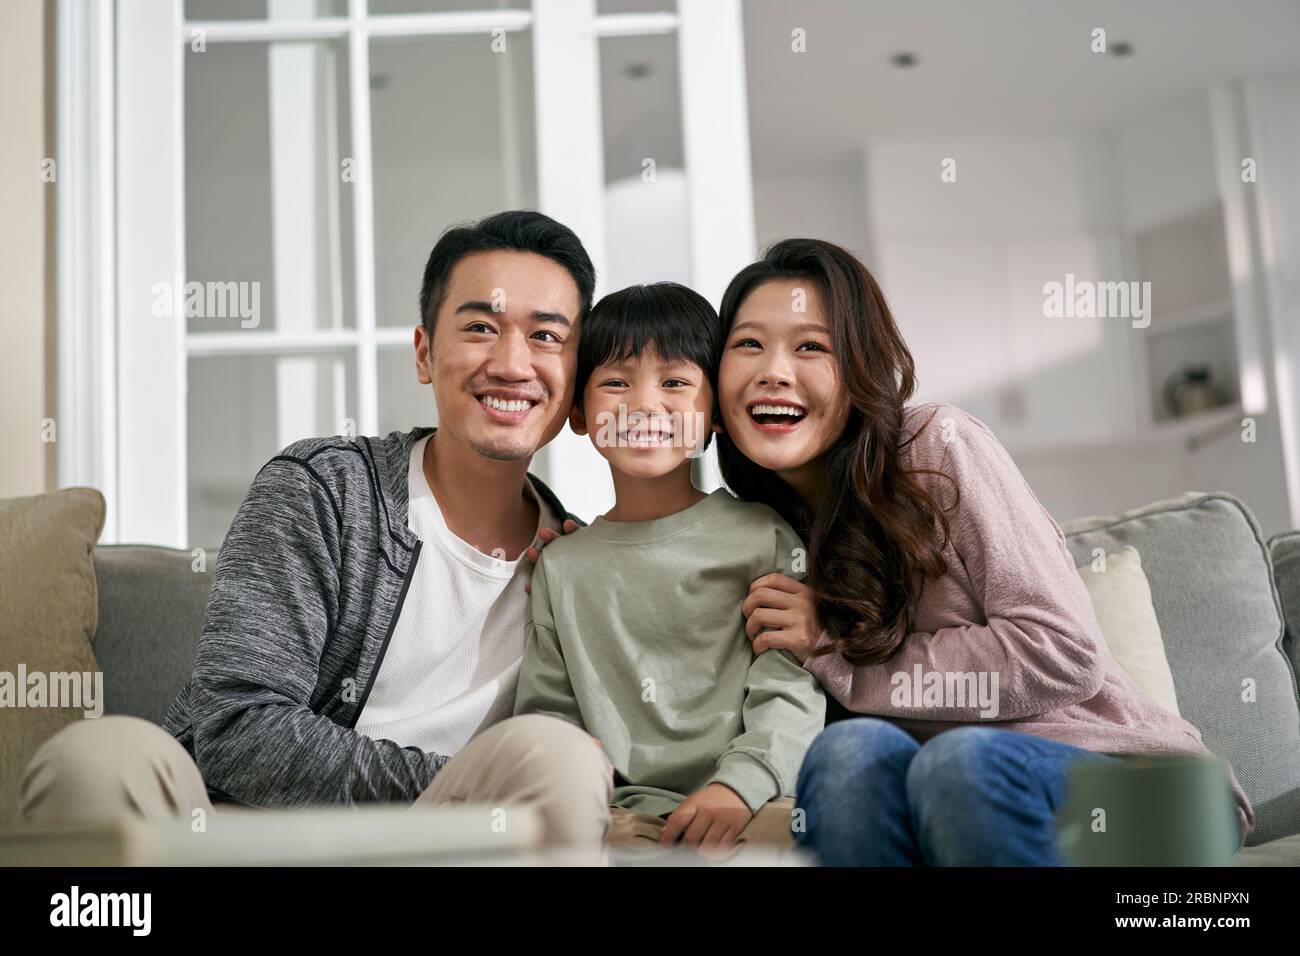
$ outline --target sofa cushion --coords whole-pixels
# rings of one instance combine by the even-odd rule
[[[95,636],[96,652],[105,674],[107,713],[135,716],[161,724],[172,701],[190,675],[205,617],[216,553],[194,556],[190,552],[158,547],[132,546],[111,546],[95,549],[94,562],[99,585],[99,626]]]
[[[1255,519],[1240,501],[1227,494],[1189,492],[1181,497],[1148,505],[1114,517],[1081,519],[1062,526],[1077,564],[1090,560],[1096,547],[1109,553],[1130,544],[1140,552],[1183,717],[1196,726],[1209,750],[1230,762],[1256,812],[1256,827],[1246,842],[1253,846],[1300,831],[1300,710],[1294,673],[1282,650],[1283,622],[1267,551]]]
[[[97,618],[96,583],[91,553],[105,521],[105,502],[99,491],[88,488],[72,488],[41,495],[0,500],[0,682],[4,727],[0,737],[0,830],[15,822],[23,771],[39,746],[63,728],[104,707],[95,697],[105,685],[91,645]],[[43,685],[43,701],[28,693]],[[67,675],[68,683],[51,678],[54,674]],[[76,701],[64,700],[65,692],[73,692]]]
[[[1283,646],[1295,672],[1300,675],[1300,531],[1289,531],[1274,536],[1269,542],[1275,583],[1278,590],[1285,622],[1286,635]]]
[[[1111,554],[1103,553],[1077,569],[1088,590],[1103,636],[1112,655],[1121,668],[1153,702],[1175,714],[1180,714],[1175,686],[1166,655],[1147,580],[1143,572],[1139,553],[1130,545]]]

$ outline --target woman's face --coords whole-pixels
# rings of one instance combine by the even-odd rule
[[[776,473],[797,489],[808,488],[810,475],[819,470],[817,461],[842,434],[850,412],[832,349],[831,329],[815,284],[810,279],[769,280],[752,290],[743,302],[729,332],[720,367],[718,389],[720,409],[725,429],[741,452],[757,464]]]

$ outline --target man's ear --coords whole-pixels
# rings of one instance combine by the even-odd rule
[[[570,412],[569,421],[571,429],[576,435],[583,435],[587,433],[587,428],[585,416],[579,404],[575,401]]]
[[[419,382],[425,385],[432,384],[431,365],[431,354],[432,340],[424,326],[420,325],[414,330],[414,345],[416,353],[417,375]]]

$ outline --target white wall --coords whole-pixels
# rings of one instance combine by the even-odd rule
[[[1247,501],[1267,533],[1289,527],[1277,415],[1258,415],[1256,441],[1246,445],[1235,430],[1189,453],[1179,435],[1154,436],[1137,404],[1138,370],[1142,355],[1128,320],[1044,320],[1041,283],[1068,270],[1099,280],[1138,279],[1131,251],[1133,233],[1205,207],[1218,199],[1208,97],[1197,94],[1175,100],[1108,131],[996,138],[937,136],[895,138],[866,144],[864,167],[866,212],[875,272],[918,362],[919,400],[950,400],[986,421],[1006,444],[1039,497],[1058,519],[1114,513],[1190,490],[1226,490]],[[956,160],[956,182],[941,182],[940,163]]]
[[[0,206],[4,211],[4,246],[0,254],[0,327],[5,339],[0,354],[0,465],[0,498],[41,493],[55,486],[54,445],[41,442],[42,419],[55,416],[54,398],[53,295],[47,296],[47,264],[53,261],[46,246],[53,230],[47,230],[47,210],[51,208],[57,183],[43,183],[41,163],[54,152],[47,139],[46,116],[49,97],[45,77],[47,59],[45,5],[39,0],[14,0],[0,5],[0,127],[4,132],[0,155]]]
[[[800,168],[795,170],[766,169],[756,166],[754,173],[754,208],[757,248],[760,254],[770,244],[780,239],[796,237],[812,237],[836,242],[870,262],[869,236],[863,210],[865,206],[861,160],[830,165]]]
[[[1178,97],[1157,110],[1133,118],[1116,128],[1121,208],[1125,229],[1130,232],[1164,223],[1217,202],[1220,198],[1214,162],[1215,147],[1208,91]],[[1153,490],[1168,488],[1229,491],[1244,500],[1256,514],[1266,534],[1292,528],[1276,401],[1268,413],[1256,415],[1255,443],[1244,443],[1236,432],[1189,453],[1181,445],[1103,456],[1091,470],[1118,477],[1114,486],[1096,489],[1095,496],[1126,494],[1137,505],[1150,498]],[[1064,500],[1089,500],[1088,493],[1067,479],[1048,491]]]
[[[1009,447],[1042,449],[1131,438],[1135,430],[1131,329],[1124,319],[1044,318],[1042,287],[1046,281],[1064,281],[1067,273],[1097,281],[1120,279],[1124,270],[1112,144],[1107,137],[1079,135],[897,138],[868,145],[865,169],[867,212],[875,255],[873,269],[917,362],[918,401],[941,400],[956,403],[987,423]]]

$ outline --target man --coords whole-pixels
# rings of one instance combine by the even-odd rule
[[[221,548],[194,671],[167,714],[164,729],[132,717],[107,717],[80,722],[57,734],[38,751],[25,775],[20,813],[25,822],[46,825],[100,820],[124,814],[185,815],[223,803],[268,808],[391,801],[524,803],[538,808],[548,844],[600,846],[607,830],[612,770],[595,740],[574,726],[549,716],[510,717],[523,644],[527,581],[538,547],[575,524],[553,493],[526,470],[533,455],[559,432],[571,409],[579,328],[592,303],[595,269],[572,231],[540,213],[516,210],[448,231],[435,245],[425,270],[414,342],[418,381],[432,385],[440,425],[376,439],[304,439],[283,450],[258,472]]]

